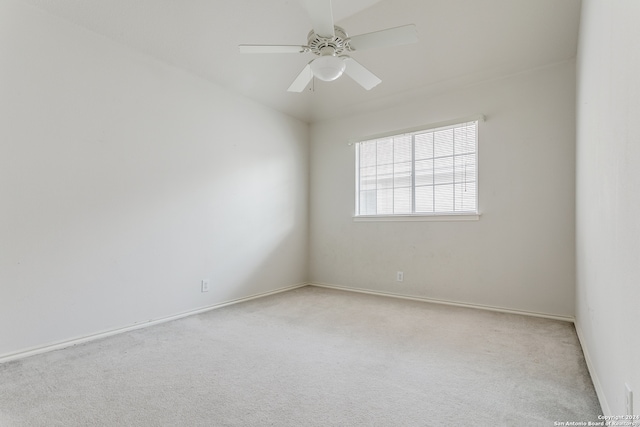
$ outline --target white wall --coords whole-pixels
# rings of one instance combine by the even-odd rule
[[[416,99],[406,104],[357,116],[314,124],[311,130],[311,222],[310,277],[312,282],[383,292],[565,316],[574,315],[575,257],[574,235],[575,147],[575,63],[567,62],[424,99]],[[483,113],[487,119],[479,128],[479,193],[481,220],[473,222],[353,222],[354,204],[354,149],[346,144],[349,139]],[[395,273],[404,270],[404,283],[395,283]]]
[[[0,0],[0,357],[36,347],[148,321],[304,282],[307,275],[308,219],[308,125],[237,96],[185,72],[142,55],[14,0]],[[200,293],[200,279],[211,278],[211,292]]]
[[[583,5],[577,68],[577,267],[576,319],[585,352],[589,357],[591,371],[605,415],[625,415],[625,382],[633,388],[635,414],[640,414],[640,131],[638,124],[640,113],[640,2],[633,0],[584,0]]]

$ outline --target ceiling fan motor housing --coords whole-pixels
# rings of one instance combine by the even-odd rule
[[[345,30],[338,26],[334,26],[335,35],[332,37],[324,37],[317,35],[312,29],[309,33],[308,38],[308,46],[311,52],[319,56],[332,55],[336,56],[339,55],[345,51],[349,51],[348,36]]]

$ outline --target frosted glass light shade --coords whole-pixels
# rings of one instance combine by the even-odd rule
[[[322,56],[311,62],[311,69],[314,76],[323,81],[332,81],[340,77],[343,73],[346,67],[345,61],[341,58],[330,55]]]

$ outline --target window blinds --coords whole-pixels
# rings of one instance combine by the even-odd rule
[[[391,136],[356,143],[356,216],[378,215],[439,215],[448,214],[477,213],[477,136],[478,120],[438,128]]]

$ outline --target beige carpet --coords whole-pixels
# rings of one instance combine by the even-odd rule
[[[303,288],[215,310],[207,313],[69,348],[0,365],[0,426],[438,426],[553,426],[555,421],[596,421],[601,412],[572,323],[395,299],[310,287]]]

